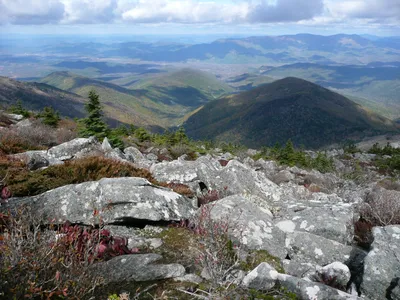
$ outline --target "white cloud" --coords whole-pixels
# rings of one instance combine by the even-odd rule
[[[59,0],[64,3],[65,7],[65,13],[64,18],[61,23],[72,24],[76,23],[81,24],[109,23],[113,22],[116,17],[115,11],[118,6],[118,0]]]
[[[349,0],[345,1],[327,0],[326,2],[326,6],[331,15],[336,18],[357,19],[369,19],[378,21],[383,22],[388,22],[395,20],[400,21],[400,0]]]
[[[22,0],[0,0],[0,12],[1,10],[0,22],[4,24],[5,23],[20,24],[22,25],[27,24],[42,24],[57,23],[63,19],[64,11],[64,7],[63,3],[59,0],[49,0],[45,1],[41,0],[32,0],[28,1]]]
[[[156,0],[150,1],[140,0],[132,9],[128,10],[122,14],[122,19],[133,22],[142,23],[167,22],[182,23],[202,23],[225,22],[242,21],[245,19],[249,8],[248,2],[232,4],[220,4],[216,2],[202,2],[190,0],[170,1],[172,0]]]
[[[190,24],[232,24],[283,23],[316,25],[339,24],[345,25],[375,23],[389,24],[400,27],[400,0],[221,0],[82,0],[0,0],[0,24],[84,24],[134,23],[153,24],[167,23]]]
[[[292,0],[280,0],[273,4],[264,0],[257,4],[252,6],[248,18],[248,22],[263,23],[286,22],[294,22],[298,21],[311,19],[319,15],[323,12],[324,8],[324,4],[322,0],[308,0],[304,1]]]

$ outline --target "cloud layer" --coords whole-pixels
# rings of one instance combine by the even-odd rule
[[[0,0],[0,24],[98,24],[119,23],[156,24],[165,23],[200,24],[246,24],[269,23],[294,23],[325,24],[341,22],[346,23],[379,23],[400,26],[400,0],[242,0],[225,0],[221,1],[217,0]]]

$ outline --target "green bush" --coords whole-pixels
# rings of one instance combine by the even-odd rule
[[[260,153],[256,154],[253,159],[257,160],[261,158],[266,159],[271,159],[276,161],[284,165],[293,166],[297,166],[302,168],[311,169],[315,169],[323,173],[334,171],[335,167],[332,158],[328,158],[325,153],[319,151],[316,158],[312,158],[307,155],[304,151],[295,149],[291,141],[289,140],[283,148],[277,143],[273,148],[263,147]]]

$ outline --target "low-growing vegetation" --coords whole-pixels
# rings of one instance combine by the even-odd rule
[[[96,231],[89,231],[67,224],[58,230],[43,230],[40,221],[32,218],[28,208],[21,208],[2,216],[3,223],[0,229],[0,292],[2,299],[82,299],[89,298],[96,286],[102,282],[102,278],[88,272],[91,265],[97,260],[102,259],[102,253],[114,246],[105,241],[103,236]]]
[[[369,153],[378,155],[375,161],[376,166],[383,172],[393,175],[397,175],[400,174],[400,148],[396,148],[392,147],[388,142],[384,147],[380,147],[376,142],[369,151]]]
[[[145,178],[152,182],[156,183],[151,174],[146,170],[137,168],[130,164],[117,161],[102,157],[94,156],[66,162],[60,165],[54,165],[42,170],[30,171],[25,168],[20,164],[13,165],[14,169],[9,167],[11,162],[6,160],[3,165],[8,168],[8,173],[5,179],[5,183],[11,192],[13,196],[21,196],[36,195],[55,188],[66,185],[99,180],[102,178],[125,177],[140,177]],[[2,173],[7,173],[4,169]]]
[[[271,148],[264,147],[259,154],[257,154],[252,158],[257,159],[262,158],[275,160],[281,164],[291,166],[296,166],[308,169],[315,169],[323,173],[334,171],[334,166],[333,159],[327,157],[325,153],[319,151],[315,158],[308,156],[305,151],[295,149],[292,142],[289,140],[283,148],[278,144]]]

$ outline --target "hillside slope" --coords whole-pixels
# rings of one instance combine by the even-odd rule
[[[5,106],[14,105],[19,100],[22,102],[23,106],[31,110],[40,110],[47,106],[51,106],[58,110],[62,115],[72,117],[84,117],[84,111],[83,104],[85,99],[77,95],[54,87],[43,83],[30,83],[17,81],[6,77],[0,77],[0,104]]]
[[[206,76],[201,72],[184,70],[175,74],[162,76],[136,86],[131,86],[131,89],[111,83],[93,79],[66,72],[53,72],[40,81],[67,91],[73,92],[79,95],[86,96],[92,88],[100,95],[104,108],[105,114],[110,117],[124,123],[131,123],[140,126],[151,127],[155,126],[165,128],[182,123],[186,116],[202,105],[213,99],[210,94],[205,92],[208,87],[211,92],[218,91],[218,95],[232,90],[228,86],[222,83],[219,85]]]
[[[341,142],[345,139],[380,132],[397,130],[395,126],[391,121],[373,113],[367,111],[359,105],[340,95],[310,82],[298,78],[288,77],[243,93],[226,97],[208,104],[202,109],[188,119],[185,125],[188,135],[194,138],[221,140],[240,143],[253,147],[258,147],[266,145],[272,145],[277,142],[284,143],[290,138],[295,144],[315,148],[337,142]]]
[[[133,89],[139,89],[148,91],[146,95],[155,101],[160,101],[167,104],[178,104],[191,107],[197,107],[202,105],[225,94],[229,94],[235,91],[234,89],[225,83],[219,80],[212,74],[188,68],[185,68],[180,70],[143,80],[126,87]]]

